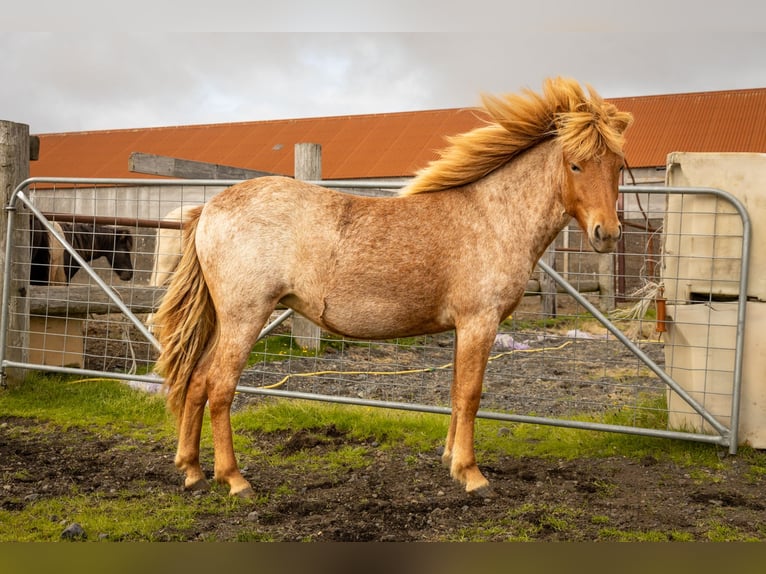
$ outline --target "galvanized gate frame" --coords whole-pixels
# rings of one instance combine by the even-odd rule
[[[480,410],[476,416],[487,419],[525,423],[695,441],[728,447],[729,454],[736,454],[741,387],[751,235],[751,223],[746,209],[739,199],[724,190],[712,188],[689,188],[654,186],[621,186],[620,191],[624,193],[713,195],[731,204],[739,214],[743,225],[741,270],[733,379],[731,428],[722,424],[700,404],[568,282],[544,261],[538,261],[539,267],[600,322],[616,338],[702,417],[718,434],[706,434],[634,427],[533,416],[499,413]],[[16,362],[6,359],[6,351],[10,309],[10,275],[13,251],[14,214],[20,202],[48,229],[144,337],[159,350],[159,345],[153,335],[122,301],[117,293],[99,277],[93,269],[56,230],[24,192],[30,185],[40,184],[134,185],[163,187],[176,186],[226,186],[236,184],[240,180],[199,180],[76,178],[30,178],[18,185],[5,208],[8,213],[8,223],[3,281],[4,285],[0,318],[0,384],[4,385],[8,367],[127,380],[160,385],[163,380],[156,375],[138,375]],[[261,388],[239,385],[237,392],[442,414],[448,414],[452,411],[447,407],[388,401],[373,400]],[[309,182],[337,189],[373,190],[400,187],[381,180],[323,180]],[[293,313],[288,309],[263,329],[259,338],[263,338]]]

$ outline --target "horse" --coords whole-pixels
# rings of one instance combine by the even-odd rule
[[[85,261],[89,262],[104,256],[116,274],[122,281],[129,281],[133,275],[131,256],[133,248],[133,236],[128,228],[84,223],[55,222],[51,224],[59,231]],[[42,226],[35,217],[32,227],[32,244],[30,278],[30,283],[34,285],[67,285],[80,268],[79,264],[55,237]]]
[[[66,285],[66,278],[63,270],[64,246],[56,240],[52,234],[43,227],[39,220],[34,218],[32,224],[32,231],[30,265],[30,285]],[[52,221],[51,225],[63,236],[63,230],[58,222]]]
[[[161,227],[157,233],[155,244],[153,267],[150,278],[149,285],[155,287],[164,286],[169,280],[176,268],[181,257],[182,233],[181,228],[177,229]],[[167,213],[161,220],[167,222],[184,222],[195,205],[182,205]],[[146,319],[146,324],[153,329],[154,315],[150,313]]]
[[[178,264],[181,257],[182,233],[181,229],[165,228],[159,228],[156,239],[153,267],[149,282],[150,286],[160,287],[167,283]],[[195,205],[182,205],[167,213],[161,220],[167,222],[184,222]]]
[[[373,340],[455,331],[450,420],[441,461],[468,494],[492,496],[491,486],[477,465],[474,447],[474,429],[486,364],[499,324],[519,303],[536,262],[559,233],[574,217],[597,253],[612,252],[623,233],[616,209],[625,133],[633,117],[600,97],[592,87],[568,78],[548,78],[539,93],[528,89],[505,95],[482,95],[485,124],[447,140],[447,146],[394,197],[382,198],[355,196],[285,177],[265,177],[236,184],[190,212],[185,224],[183,255],[154,318],[161,350],[154,371],[164,378],[168,408],[176,415],[178,440],[174,463],[184,474],[183,488],[193,490],[209,488],[199,460],[200,434],[206,403],[210,413],[214,445],[214,480],[228,486],[230,495],[253,496],[253,488],[240,472],[233,447],[230,411],[238,380],[251,348],[277,303],[288,306],[328,331],[350,338]]]

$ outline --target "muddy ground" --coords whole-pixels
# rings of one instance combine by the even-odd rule
[[[331,425],[306,431],[247,435],[265,454],[305,453],[311,458],[351,445],[363,451],[364,466],[331,472],[307,472],[303,466],[271,466],[266,457],[239,459],[244,473],[260,496],[257,503],[239,505],[232,513],[200,515],[189,530],[162,529],[152,535],[153,540],[396,541],[480,540],[596,541],[644,538],[673,540],[766,539],[766,505],[763,452],[730,457],[720,447],[708,446],[721,457],[720,469],[696,468],[674,463],[662,456],[664,439],[657,439],[657,455],[633,456],[629,451],[602,458],[566,460],[505,456],[479,464],[494,488],[490,499],[468,496],[441,465],[438,452],[416,452],[403,447],[381,450],[375,443],[353,439]],[[144,499],[179,492],[182,478],[172,464],[175,445],[167,441],[139,442],[74,428],[63,431],[30,419],[0,416],[0,509],[17,513],[42,498],[78,492],[100,497],[131,496]],[[617,374],[618,385],[602,365],[626,363],[630,355],[620,345],[586,340],[559,350],[555,358],[545,352],[520,355],[517,364],[490,363],[483,405],[554,416],[628,404],[639,388],[642,394],[663,392],[652,376]],[[419,396],[402,396],[376,381],[351,379],[322,389],[327,394],[338,392],[364,398],[445,404],[451,371],[432,373],[432,383],[405,379],[402,392],[418,387]],[[376,351],[345,349],[343,368],[349,370],[368,363],[391,362]],[[572,364],[606,373],[602,376],[587,375],[593,384],[580,384],[583,372],[570,377],[566,368]],[[450,343],[432,345],[439,356],[427,359],[433,364],[451,360]],[[271,380],[251,373],[242,378],[260,385],[281,377],[278,366]],[[658,361],[662,361],[662,346],[655,341],[643,349]],[[223,488],[214,487],[213,492],[185,494],[190,498],[227,496]],[[560,339],[531,339],[530,346],[558,346]],[[301,379],[287,383],[285,389],[313,391]],[[235,409],[255,400],[269,400],[238,394]],[[212,453],[203,451],[203,465],[212,468]],[[88,532],[89,538],[110,538],[108,533]],[[497,423],[497,433],[507,433],[503,423]],[[300,371],[302,363],[294,362],[289,368]],[[396,358],[409,365],[409,357]]]
[[[505,457],[482,467],[494,487],[494,497],[487,499],[468,496],[451,480],[435,452],[411,452],[406,449],[381,450],[366,442],[356,444],[365,451],[366,466],[330,475],[306,472],[300,468],[269,466],[263,459],[243,460],[244,471],[260,494],[271,494],[258,503],[239,505],[230,515],[201,515],[187,531],[164,529],[153,534],[153,540],[395,541],[488,540],[596,541],[653,532],[655,538],[705,540],[721,535],[766,540],[766,517],[762,477],[754,477],[746,460],[734,456],[725,460],[722,470],[696,470],[649,456],[637,460],[625,454],[598,459],[557,460]],[[76,492],[103,498],[122,496],[153,498],[180,490],[181,478],[172,465],[173,445],[165,442],[138,443],[73,429],[62,432],[29,419],[0,417],[0,509],[15,513],[43,498]],[[304,451],[313,457],[355,442],[331,426],[298,432],[250,436],[267,454]],[[195,496],[224,497],[226,492],[216,486],[212,492],[187,494],[191,502]],[[109,533],[86,532],[90,539],[109,538]],[[50,517],[61,522],[63,532],[65,517]]]

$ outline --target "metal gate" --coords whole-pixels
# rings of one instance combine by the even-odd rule
[[[657,274],[657,261],[639,272],[617,271],[620,279],[644,284],[631,293],[617,292],[622,314],[604,311],[604,294],[584,293],[586,285],[604,284],[602,261],[624,261],[627,253],[601,257],[596,267],[580,262],[590,257],[571,247],[576,231],[565,230],[566,239],[559,238],[557,251],[539,262],[540,278],[531,282],[529,296],[511,318],[501,324],[487,374],[480,418],[691,440],[721,445],[736,453],[743,360],[751,222],[739,199],[720,189],[622,186],[621,194],[641,194],[648,198],[707,197],[726,205],[723,216],[737,221],[723,239],[736,242],[736,275],[725,278],[736,285],[736,296],[723,301],[736,307],[736,322],[726,365],[715,369],[727,382],[728,413],[711,412],[705,391],[691,390],[670,375],[666,359],[674,355],[667,335],[646,335],[647,325],[675,325],[660,316],[668,308],[693,303],[711,308],[723,302],[713,293],[691,300],[666,300],[656,288],[686,278],[667,275],[668,266],[659,261],[665,275]],[[9,202],[0,339],[0,366],[4,383],[10,369],[26,369],[123,380],[139,386],[158,388],[162,380],[150,371],[159,348],[145,319],[156,307],[163,288],[151,285],[151,265],[157,259],[160,229],[180,229],[179,223],[162,219],[175,206],[201,203],[235,181],[192,180],[32,178],[19,185]],[[324,333],[315,348],[300,347],[289,332],[290,309],[275,314],[237,388],[240,396],[259,395],[295,398],[448,414],[452,334],[406,340],[362,342],[340,339]],[[85,260],[55,227],[55,221],[74,220],[127,225],[134,235],[135,265],[133,280],[124,283],[108,268]],[[31,231],[31,217],[39,221],[82,268],[78,281],[63,286],[28,286],[13,290],[14,282],[29,276],[28,246],[17,238]],[[671,211],[665,205],[650,212],[640,209],[646,224],[638,233],[626,226],[626,236],[636,233],[656,246],[658,238],[668,239],[666,224]],[[321,185],[368,194],[391,186],[382,181],[321,181]],[[565,298],[569,309],[543,313],[535,309],[536,299]],[[672,429],[670,411],[680,398],[686,409],[679,421],[700,419],[701,423]],[[694,257],[713,265],[720,255],[714,248],[709,254],[695,252]],[[117,353],[101,355],[94,349],[101,344],[124,349]],[[662,256],[638,249],[631,257],[643,261]],[[710,340],[688,352],[708,354],[713,350]],[[560,258],[565,260],[564,270],[557,270]],[[65,346],[73,342],[76,349],[70,353]],[[589,358],[596,349],[601,359]]]

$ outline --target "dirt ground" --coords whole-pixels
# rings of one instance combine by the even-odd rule
[[[163,528],[152,537],[156,540],[391,541],[488,540],[588,541],[630,539],[643,536],[655,539],[714,540],[720,538],[766,540],[766,502],[763,472],[755,472],[746,457],[726,455],[721,447],[705,447],[720,451],[721,469],[697,469],[667,461],[661,456],[632,457],[626,452],[603,458],[566,460],[505,456],[478,463],[494,488],[489,499],[468,496],[441,465],[439,452],[412,452],[403,446],[384,450],[373,443],[356,441],[332,426],[307,431],[259,434],[246,437],[267,455],[302,452],[313,458],[351,444],[364,452],[365,466],[329,474],[308,472],[299,467],[269,465],[266,457],[239,459],[244,473],[260,496],[258,503],[238,505],[234,512],[199,516],[191,529],[181,532]],[[175,445],[170,442],[137,442],[76,429],[61,431],[30,419],[0,417],[0,510],[18,512],[42,498],[77,492],[110,498],[126,491],[139,498],[179,492],[182,478],[172,464]],[[609,394],[620,402],[620,392],[605,379],[589,387],[567,384],[563,365],[574,362],[576,354],[556,360],[534,353],[514,367],[525,375],[516,385],[508,375],[508,365],[489,366],[487,378],[508,381],[509,388],[496,389],[490,400],[517,400],[532,388],[539,399],[551,394],[550,412],[543,411],[543,402],[534,409],[555,416],[564,407],[582,411],[605,403],[587,400]],[[580,357],[581,363],[597,365],[612,360],[624,361],[624,348],[601,344],[577,347],[596,351],[601,355]],[[369,398],[401,398],[376,396],[376,387],[354,387],[342,389]],[[189,497],[226,497],[225,489],[216,487],[210,492],[185,494]],[[430,391],[437,402],[447,399],[448,383]],[[661,361],[661,348],[650,346],[645,350]],[[212,452],[203,453],[203,465],[212,467]],[[259,398],[239,398],[234,408],[248,402]],[[553,398],[554,394],[574,399],[565,403]],[[344,367],[355,367],[350,354]],[[656,381],[647,380],[646,388],[656,388]],[[444,344],[445,361],[451,352]],[[507,432],[499,422],[497,433]]]
[[[661,533],[670,540],[685,535],[694,540],[707,540],[711,531],[736,532],[738,536],[762,540],[766,538],[766,518],[762,481],[750,475],[746,461],[735,456],[725,460],[725,469],[699,473],[650,456],[638,460],[625,456],[565,461],[506,457],[482,467],[494,487],[494,496],[486,499],[466,495],[441,466],[437,452],[410,452],[404,448],[382,451],[373,444],[362,443],[368,465],[330,478],[290,468],[275,468],[259,460],[243,460],[244,471],[259,493],[269,494],[267,503],[244,504],[228,515],[200,516],[189,531],[181,532],[166,530],[155,533],[155,540],[240,540],[254,535],[274,541],[423,541],[471,539],[480,532],[481,539],[501,541],[517,539],[583,541],[620,539],[616,531]],[[178,492],[182,479],[172,465],[173,445],[162,442],[137,443],[72,429],[62,432],[29,419],[0,417],[0,509],[17,512],[38,500],[76,491],[106,498],[128,490],[136,497],[156,497],[162,493]],[[250,436],[266,453],[304,451],[317,456],[353,441],[332,426],[309,431]],[[221,488],[186,496],[227,496]],[[100,533],[90,532],[91,540]]]

